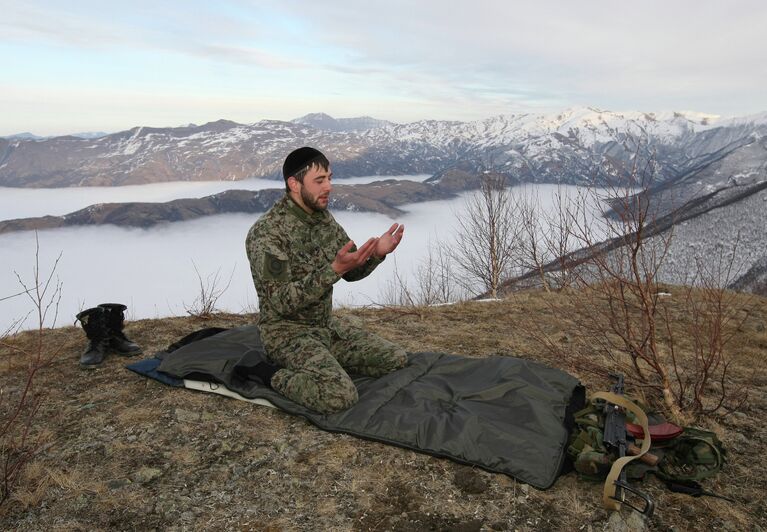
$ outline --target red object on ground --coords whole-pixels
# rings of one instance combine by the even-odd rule
[[[683,428],[672,423],[666,422],[659,424],[650,426],[649,430],[651,441],[662,441],[671,439],[679,435],[683,432]],[[644,439],[644,432],[641,425],[626,423],[626,429],[635,439]]]

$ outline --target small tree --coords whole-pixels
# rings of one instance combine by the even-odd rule
[[[0,335],[0,346],[6,348],[21,361],[21,382],[17,391],[11,395],[0,389],[0,505],[7,501],[24,468],[39,453],[42,442],[33,435],[34,420],[45,395],[36,386],[36,378],[39,372],[50,364],[61,352],[61,348],[51,348],[46,339],[47,328],[55,326],[61,294],[62,283],[54,278],[61,254],[55,261],[48,276],[41,275],[39,261],[39,242],[35,233],[36,249],[32,282],[24,281],[18,273],[14,272],[23,291],[10,297],[28,296],[33,306],[37,326],[34,332],[34,340],[28,346],[14,338],[26,318],[19,319]],[[15,369],[9,356],[8,365],[9,373]]]
[[[515,262],[520,272],[534,272],[543,288],[549,293],[552,287],[558,289],[565,288],[571,284],[570,264],[566,259],[576,243],[573,237],[573,222],[582,218],[581,214],[585,213],[585,198],[580,192],[575,199],[568,198],[560,185],[554,195],[553,209],[544,208],[538,194],[532,195],[525,191],[516,198],[514,210],[518,213],[520,232],[519,245],[517,249]]]
[[[506,177],[500,174],[488,173],[483,175],[480,190],[469,197],[464,210],[458,217],[458,228],[455,242],[450,255],[465,286],[471,290],[479,281],[483,292],[487,292],[492,298],[497,298],[499,286],[510,276],[514,261],[515,248],[518,244],[519,232],[518,222],[513,207],[511,192],[507,185]]]

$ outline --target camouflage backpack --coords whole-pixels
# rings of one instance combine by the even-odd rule
[[[712,432],[692,427],[686,427],[679,436],[663,441],[653,441],[649,452],[659,459],[656,465],[649,465],[638,460],[626,465],[626,473],[629,478],[641,479],[649,472],[668,482],[681,483],[695,482],[712,476],[720,471],[726,460],[726,452],[717,436]],[[605,479],[616,457],[607,450],[603,443],[604,416],[602,405],[599,401],[591,401],[587,407],[575,414],[576,427],[571,436],[567,452],[575,470],[584,478],[601,481]],[[657,415],[652,417],[657,424],[660,420]],[[631,414],[627,411],[627,421],[631,421]]]
[[[692,427],[685,427],[683,433],[665,444],[650,449],[661,458],[656,470],[652,472],[664,480],[677,482],[698,481],[712,476],[720,471],[726,461],[726,451],[715,433]]]

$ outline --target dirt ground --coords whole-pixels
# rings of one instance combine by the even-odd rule
[[[123,369],[130,360],[111,355],[99,370],[81,370],[76,362],[86,343],[82,329],[65,327],[43,332],[45,353],[59,352],[53,362],[36,376],[37,389],[46,392],[32,426],[32,437],[41,444],[40,452],[26,465],[8,500],[0,508],[0,529],[39,530],[525,530],[607,530],[610,514],[601,505],[601,484],[585,481],[568,472],[550,489],[542,492],[507,477],[407,450],[319,430],[302,419],[268,408],[209,394],[165,386]],[[729,462],[717,477],[704,482],[706,488],[734,499],[735,503],[711,497],[694,498],[669,492],[653,477],[641,484],[656,500],[657,512],[647,525],[650,530],[762,530],[767,528],[767,368],[767,299],[742,299],[751,310],[730,345],[733,383],[747,386],[748,400],[738,411],[720,418],[700,420],[697,424],[717,432],[727,449]],[[512,356],[535,359],[577,375],[590,391],[605,389],[608,382],[571,359],[548,351],[527,331],[530,318],[566,344],[575,334],[544,299],[558,296],[533,292],[497,302],[474,302],[420,309],[341,310],[374,331],[414,351],[442,351],[475,357]],[[208,326],[235,326],[253,322],[256,316],[219,314],[207,320],[189,317],[129,322],[125,332],[150,355],[190,332]],[[22,386],[24,360],[7,347],[0,349],[0,413],[6,418]],[[36,337],[32,331],[5,340],[13,345],[32,349]]]

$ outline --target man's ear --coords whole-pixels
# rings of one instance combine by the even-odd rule
[[[293,192],[295,193],[299,192],[300,183],[296,180],[294,176],[290,176],[287,181],[288,188]]]

